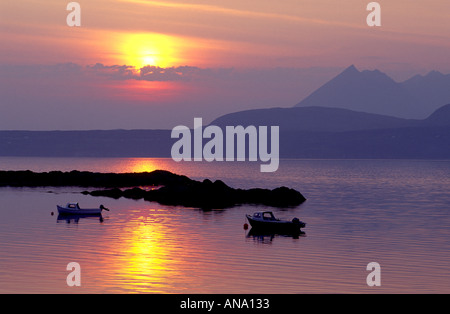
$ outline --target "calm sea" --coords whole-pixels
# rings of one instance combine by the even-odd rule
[[[450,161],[364,160],[281,160],[279,170],[274,173],[259,173],[259,163],[230,162],[226,163],[176,163],[168,159],[116,158],[0,158],[0,170],[62,171],[81,170],[104,172],[137,172],[164,169],[196,179],[220,179],[234,188],[273,188],[284,185],[299,190],[308,200],[300,206],[292,209],[270,208],[279,218],[291,219],[297,217],[306,222],[305,234],[299,237],[276,235],[252,235],[251,230],[244,230],[245,214],[269,208],[260,206],[241,206],[223,210],[204,211],[190,208],[163,206],[152,202],[94,197],[80,194],[78,188],[0,188],[0,293],[287,293],[450,293]],[[112,210],[103,213],[103,218],[58,219],[56,204],[78,201],[82,207],[97,207],[101,203]],[[81,286],[69,287],[65,280],[70,273],[65,266],[75,261],[81,266]],[[371,262],[377,262],[381,268],[381,286],[369,287],[365,281],[370,272],[365,267]]]

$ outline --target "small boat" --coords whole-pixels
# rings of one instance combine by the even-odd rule
[[[88,209],[82,208],[80,208],[78,203],[68,203],[64,206],[57,205],[58,212],[61,214],[65,214],[90,215],[96,215],[101,214],[102,210],[106,210],[108,211],[110,210],[102,205],[101,205],[97,208]]]
[[[247,214],[246,216],[251,226],[256,229],[272,230],[293,231],[297,231],[306,226],[306,223],[302,222],[298,218],[294,218],[290,221],[277,219],[272,212],[268,211],[262,212],[255,212],[252,216]]]

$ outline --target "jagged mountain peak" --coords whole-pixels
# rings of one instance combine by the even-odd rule
[[[438,71],[434,70],[430,71],[426,76],[427,77],[441,77],[445,76],[444,74]]]
[[[371,113],[394,116],[403,118],[424,119],[441,106],[450,102],[450,75],[445,75],[437,71],[431,71],[425,76],[417,75],[406,81],[398,83],[386,74],[376,69],[372,70],[358,70],[355,65],[351,65],[342,72],[297,104],[298,107],[313,106],[335,107]]]

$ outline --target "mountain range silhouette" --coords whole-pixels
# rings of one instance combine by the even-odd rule
[[[417,75],[403,82],[397,82],[378,70],[367,70],[359,71],[353,64],[308,96],[295,106],[299,107],[320,106],[341,108],[365,112],[408,118],[422,119],[428,116],[441,106],[450,103],[450,74],[445,75],[437,71],[432,71],[425,75]]]
[[[241,126],[280,126],[280,158],[397,158],[420,159],[450,159],[450,76],[433,71],[424,76],[417,75],[401,83],[396,82],[380,71],[358,71],[355,66],[351,66],[293,107],[285,108],[254,109],[231,113],[219,117],[210,124],[221,127],[243,125]],[[101,157],[170,157],[171,148],[176,139],[171,138],[171,130],[90,130],[88,131],[0,131],[0,156]]]

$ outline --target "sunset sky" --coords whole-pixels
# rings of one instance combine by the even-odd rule
[[[292,107],[315,89],[353,63],[359,69],[379,69],[399,81],[434,70],[450,74],[450,0],[410,1],[406,0],[380,1],[382,27],[369,27],[366,23],[368,1],[354,0],[337,1],[333,0],[176,0],[162,1],[130,0],[81,0],[81,27],[69,27],[66,23],[68,1],[54,0],[2,0],[0,6],[0,130],[115,129],[172,128],[179,124],[191,125],[194,117],[202,117],[207,122],[223,114],[253,108]]]

